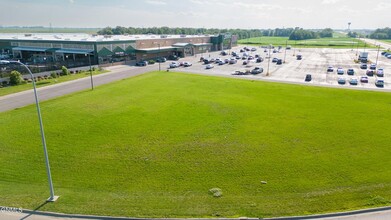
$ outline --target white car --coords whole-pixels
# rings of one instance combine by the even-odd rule
[[[207,64],[205,68],[207,69],[211,69],[215,66],[212,64]]]
[[[188,67],[192,66],[192,63],[188,62],[184,62],[183,65],[184,67]]]
[[[169,68],[175,68],[179,67],[179,64],[176,62],[172,62],[169,64]]]
[[[337,70],[337,74],[342,75],[344,74],[344,70],[342,68],[338,68]]]

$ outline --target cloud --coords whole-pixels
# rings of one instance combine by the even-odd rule
[[[75,2],[75,0],[69,0],[69,3],[74,4]]]
[[[322,3],[323,4],[335,4],[339,2],[341,0],[323,0]]]
[[[165,1],[155,0],[147,0],[146,3],[154,5],[166,5],[167,3]]]
[[[376,6],[375,10],[379,11],[386,10],[390,9],[391,7],[391,3],[381,2]]]

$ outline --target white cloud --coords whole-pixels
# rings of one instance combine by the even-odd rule
[[[156,5],[166,5],[167,3],[163,1],[157,0],[147,0],[146,3]]]
[[[323,0],[322,3],[323,4],[335,4],[339,2],[341,0]]]
[[[387,10],[391,8],[391,3],[381,2],[376,6],[375,10],[381,11],[383,10]]]

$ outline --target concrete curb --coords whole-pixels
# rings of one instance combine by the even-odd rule
[[[121,217],[99,216],[90,215],[70,214],[58,213],[52,212],[48,212],[29,210],[23,210],[22,213],[30,215],[37,215],[53,217],[66,218],[87,219],[122,220],[146,220],[150,219],[157,220],[179,220],[183,219],[190,220],[207,220],[211,219],[216,220],[272,220],[284,220],[313,219],[317,219],[335,217],[344,217],[354,215],[378,212],[391,210],[391,206],[386,206],[388,207],[383,207],[367,209],[344,212],[341,212],[325,214],[314,215],[302,216],[280,217],[274,218],[250,218],[246,217],[232,218],[148,218],[126,217]]]
[[[367,209],[351,211],[344,212],[340,212],[325,214],[314,215],[302,216],[283,217],[271,218],[259,218],[262,220],[288,220],[307,219],[317,219],[335,217],[343,217],[361,214],[371,213],[385,211],[391,210],[391,206],[386,206],[388,207],[383,207]]]

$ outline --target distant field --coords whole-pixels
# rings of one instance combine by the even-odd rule
[[[74,213],[142,217],[264,217],[321,213],[391,205],[391,134],[391,94],[387,93],[313,87],[204,76],[170,72],[155,72],[98,87],[94,90],[76,93],[41,104],[56,194],[61,196],[57,202],[44,205],[39,210]],[[0,114],[0,202],[2,206],[34,209],[41,205],[49,194],[35,109],[34,105]],[[215,187],[222,189],[222,197],[216,199],[208,191]]]
[[[295,40],[288,40],[288,37],[258,37],[256,38],[252,38],[240,40],[239,41],[240,44],[251,45],[269,45],[271,44],[275,46],[282,45],[280,46],[285,46],[287,41],[287,44],[295,47],[306,48],[306,47],[311,48],[320,48],[324,47],[333,48],[356,48],[358,43],[358,48],[369,47],[374,47],[371,45],[366,45],[363,41],[356,39],[344,37],[322,38],[317,39],[303,40],[293,41]]]
[[[0,28],[0,33],[82,33],[93,34],[100,30],[100,28],[51,28],[53,29],[47,28]]]

